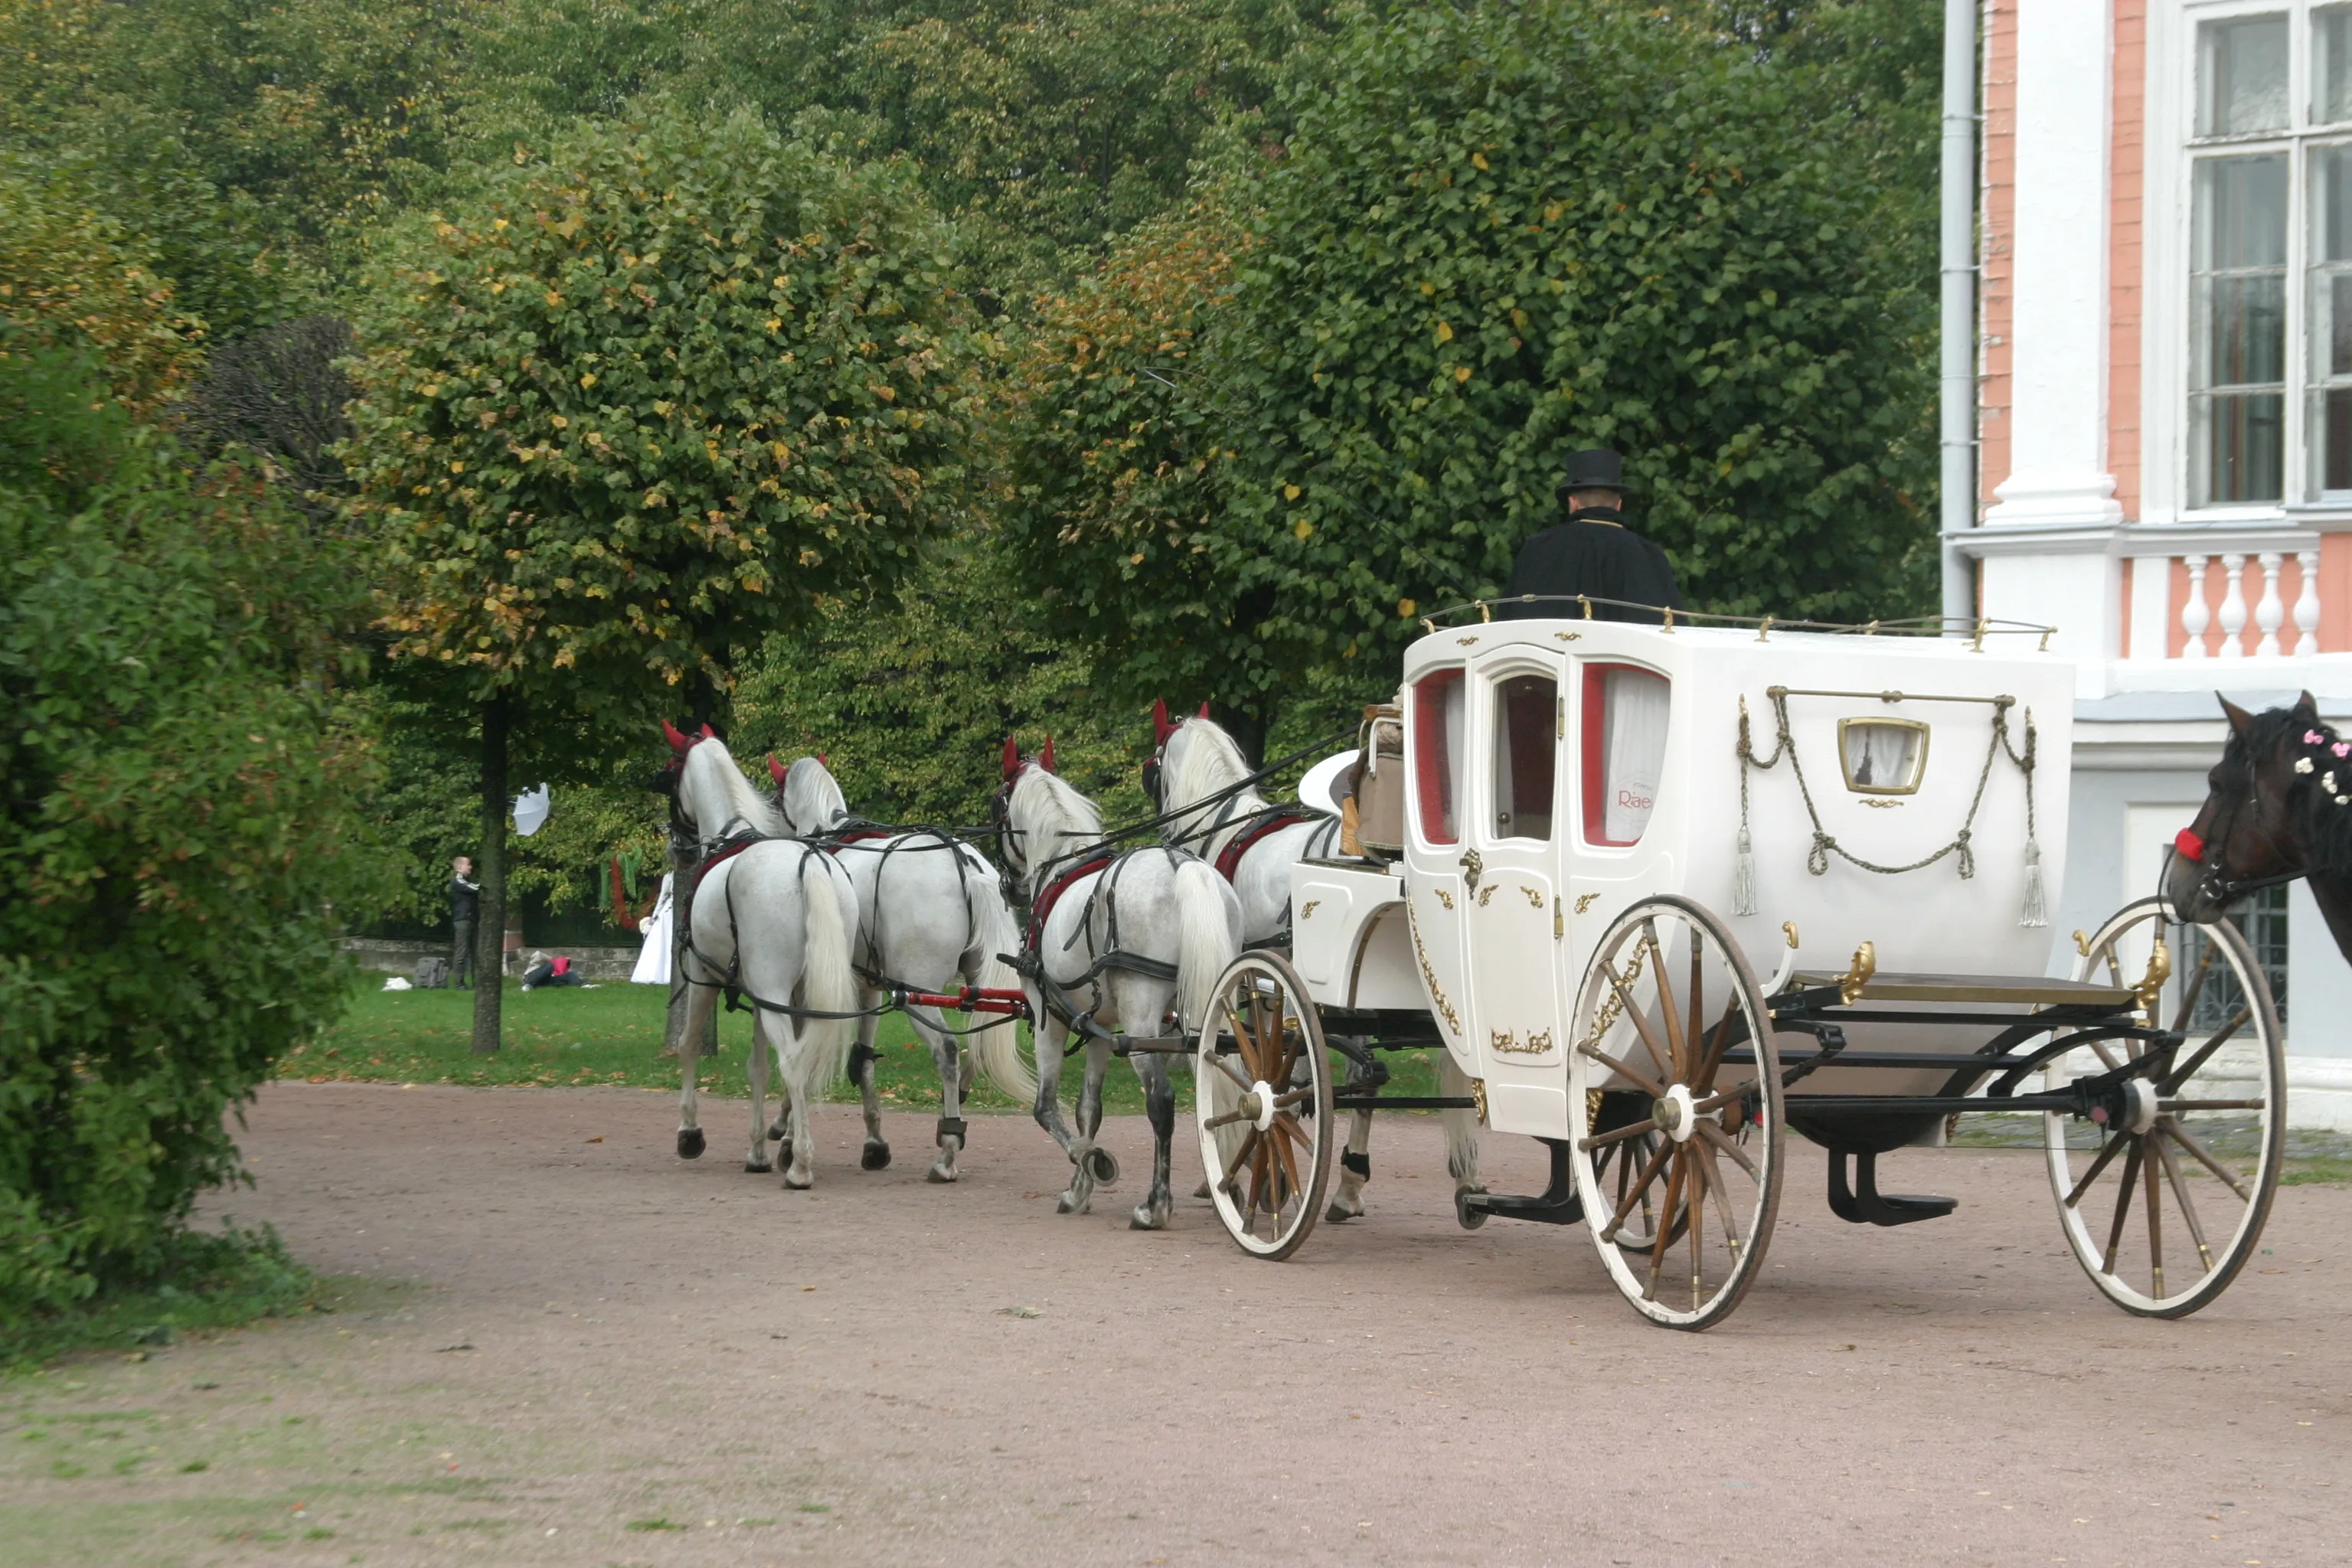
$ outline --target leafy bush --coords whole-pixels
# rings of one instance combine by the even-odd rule
[[[356,327],[363,353],[351,454],[359,514],[389,551],[396,654],[465,671],[481,693],[530,688],[568,713],[644,712],[667,686],[707,679],[723,689],[733,650],[782,622],[809,595],[895,574],[958,491],[971,389],[946,231],[900,169],[844,163],[777,137],[747,114],[711,123],[667,113],[639,127],[582,126],[543,158],[525,154],[457,216],[406,234]]]
[[[1008,525],[1026,574],[1066,595],[1129,689],[1212,691],[1232,704],[1270,703],[1306,673],[1392,651],[1430,604],[1495,591],[1523,539],[1556,517],[1555,489],[1567,452],[1603,444],[1624,452],[1638,523],[1669,550],[1695,605],[1725,610],[1861,616],[1909,612],[1922,593],[1932,486],[1924,278],[1896,276],[1868,234],[1874,195],[1848,168],[1849,131],[1797,132],[1824,90],[1817,75],[1782,70],[1675,16],[1591,0],[1494,2],[1356,12],[1286,152],[1221,193],[1249,226],[1245,244],[1202,250],[1194,236],[1145,237],[1070,303],[1049,303],[1024,383],[1019,499]],[[1178,331],[1093,331],[1109,317]],[[1202,283],[1185,298],[1165,285],[1188,275]]]
[[[56,172],[20,159],[0,159],[0,314],[13,328],[0,345],[0,354],[12,356],[54,349],[93,354],[101,362],[110,395],[133,411],[146,412],[180,393],[196,359],[202,323],[184,316],[176,305],[171,282],[153,268],[145,245],[112,216],[97,209],[77,185]]]
[[[347,809],[364,754],[328,726],[330,686],[343,658],[330,635],[359,608],[347,563],[310,540],[257,479],[231,467],[189,472],[168,442],[110,402],[89,358],[27,345],[19,331],[0,353],[0,701],[11,721],[0,735],[0,1321],[69,1304],[108,1279],[140,1278],[168,1258],[196,1194],[239,1173],[224,1113],[247,1098],[278,1055],[335,1015],[346,995],[333,906],[365,892],[364,828]]]

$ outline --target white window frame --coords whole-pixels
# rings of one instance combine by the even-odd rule
[[[2352,144],[2352,121],[2314,127],[2312,16],[2337,0],[2213,0],[2204,5],[2174,0],[2150,7],[2145,109],[2142,298],[2141,521],[2207,523],[2352,516],[2352,490],[2315,495],[2310,436],[2310,152],[2316,147]],[[2192,316],[2190,304],[2195,165],[2202,153],[2283,153],[2289,157],[2282,498],[2277,501],[2192,507],[2193,431],[2189,415]],[[2284,13],[2288,18],[2289,126],[2283,132],[2201,138],[2196,135],[2199,28],[2202,23]]]

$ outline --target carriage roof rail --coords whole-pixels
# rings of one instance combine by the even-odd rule
[[[2039,638],[2037,651],[2046,652],[2056,627],[2038,623],[1972,616],[1927,616],[1845,623],[1786,618],[1775,615],[1748,616],[1696,611],[1591,595],[1523,594],[1502,599],[1470,599],[1420,616],[1424,630],[1432,633],[1475,611],[1481,621],[1492,621],[1494,605],[1549,604],[1563,606],[1562,619],[1591,619],[1594,605],[1639,610],[1658,616],[1661,626],[1670,634],[1675,626],[1753,628],[1760,640],[1768,640],[1773,631],[1839,636],[1957,637],[1979,652],[1986,636],[2030,636]]]

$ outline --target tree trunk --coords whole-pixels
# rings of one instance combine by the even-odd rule
[[[500,1049],[502,989],[506,925],[506,840],[508,817],[507,778],[509,717],[507,700],[501,695],[483,703],[480,714],[480,910],[476,931],[474,1008],[471,1049],[476,1055],[493,1055]]]
[[[1272,696],[1265,696],[1250,706],[1233,705],[1221,713],[1213,709],[1213,715],[1234,739],[1253,768],[1263,767],[1268,759],[1266,748],[1275,716],[1275,703]]]

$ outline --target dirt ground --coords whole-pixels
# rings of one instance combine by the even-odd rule
[[[265,1090],[247,1142],[259,1186],[222,1207],[278,1227],[299,1258],[350,1280],[342,1311],[0,1384],[0,1563],[1013,1564],[1823,1563],[2331,1564],[2344,1563],[2352,1503],[2352,1336],[2344,1331],[2352,1189],[2284,1189],[2258,1265],[2205,1314],[2178,1324],[2137,1321],[2105,1305],[2063,1250],[2034,1157],[2003,1150],[1915,1151],[1889,1160],[1889,1187],[1957,1194],[1956,1216],[1893,1232],[1843,1226],[1822,1204],[1822,1160],[1807,1147],[1791,1168],[1768,1279],[1725,1328],[1696,1338],[1647,1327],[1617,1300],[1581,1227],[1455,1226],[1434,1123],[1401,1116],[1378,1129],[1368,1216],[1323,1229],[1286,1265],[1244,1258],[1189,1197],[1165,1234],[1126,1228],[1150,1141],[1139,1119],[1106,1129],[1129,1174],[1084,1218],[1053,1215],[1066,1163],[1025,1119],[978,1120],[960,1186],[924,1184],[929,1121],[894,1118],[895,1165],[860,1173],[852,1109],[825,1108],[817,1190],[797,1194],[740,1169],[740,1105],[705,1102],[712,1152],[692,1164],[673,1157],[671,1100],[645,1090],[423,1089],[295,1082]],[[1489,1139],[1497,1190],[1540,1185],[1536,1144]]]

